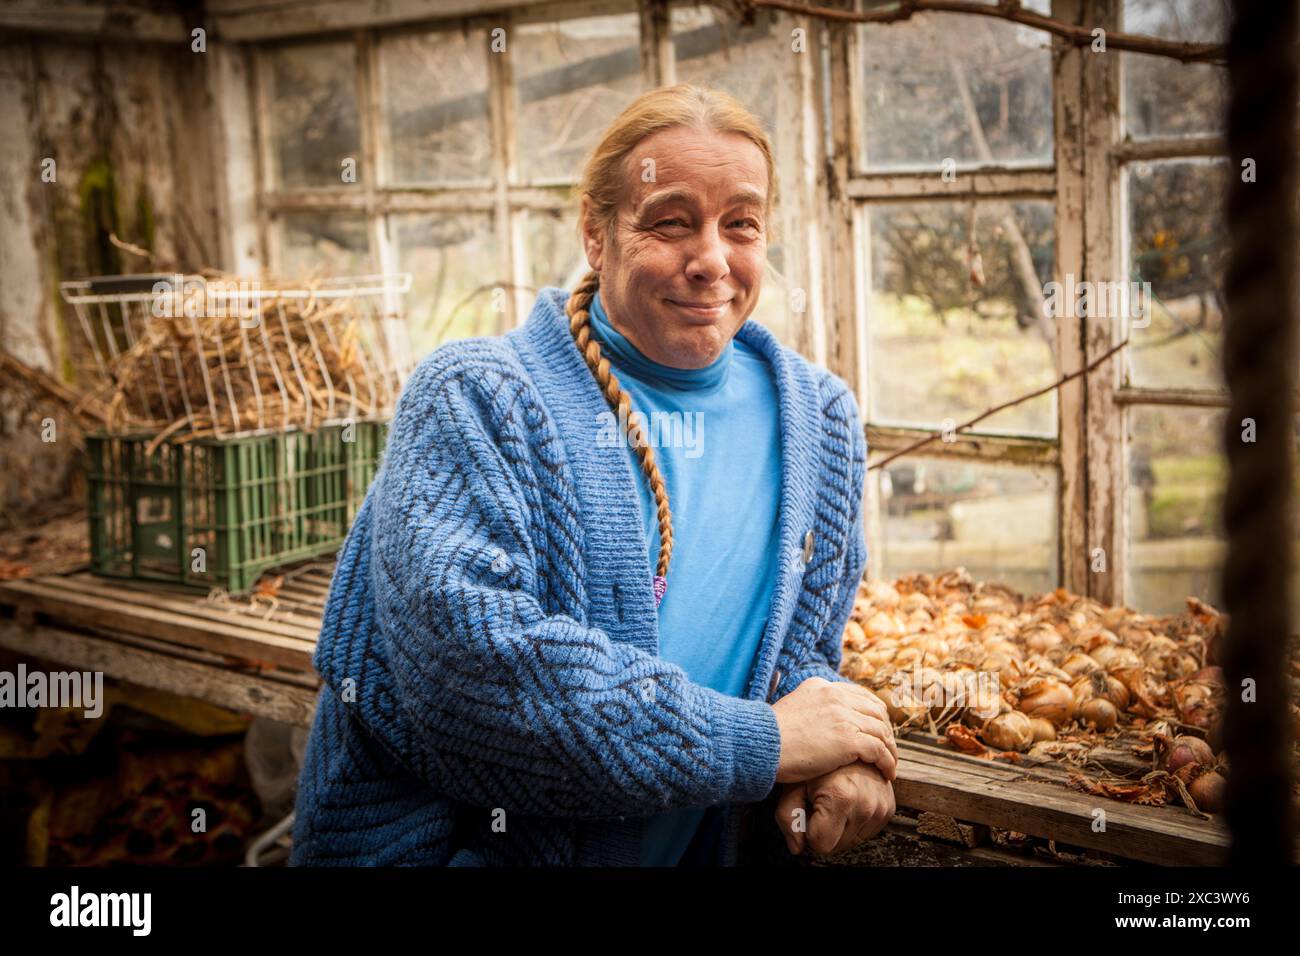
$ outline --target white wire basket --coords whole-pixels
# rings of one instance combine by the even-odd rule
[[[230,438],[390,418],[400,391],[415,364],[404,315],[404,297],[411,285],[410,274],[368,275],[320,279],[293,285],[248,278],[154,274],[96,277],[60,283],[61,295],[74,309],[90,353],[81,370],[110,412],[110,431],[186,440],[199,437]]]

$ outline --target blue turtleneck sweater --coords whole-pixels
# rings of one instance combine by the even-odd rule
[[[659,655],[684,669],[693,681],[730,696],[743,696],[753,667],[778,576],[781,467],[778,398],[770,364],[755,348],[733,339],[714,362],[703,369],[679,369],[650,360],[612,326],[597,292],[590,310],[592,331],[636,411],[643,415],[668,493],[674,538],[667,590],[658,608]],[[641,849],[641,865],[677,866],[704,819],[707,807],[689,807],[659,814],[650,820]],[[622,442],[635,472],[651,568],[657,563],[660,542],[655,504],[635,453],[624,437]],[[600,432],[603,440],[619,439],[624,433],[612,413]]]

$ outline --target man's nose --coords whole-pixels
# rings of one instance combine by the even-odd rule
[[[690,258],[687,265],[687,274],[694,280],[705,282],[714,282],[730,273],[727,261],[728,247],[719,232],[719,225],[715,223],[706,223],[701,229],[692,245]]]

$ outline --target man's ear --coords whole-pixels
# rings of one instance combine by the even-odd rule
[[[592,213],[590,198],[583,195],[580,215],[582,226],[582,239],[587,260],[593,270],[600,271],[603,257],[603,247],[604,239],[603,230]]]

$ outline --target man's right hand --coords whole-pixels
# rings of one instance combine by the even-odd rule
[[[818,676],[804,681],[793,691],[773,704],[781,736],[781,746],[776,783],[789,783],[812,779],[859,760],[877,767],[889,782],[895,780],[898,753],[884,701],[868,690],[854,683],[828,681]]]

